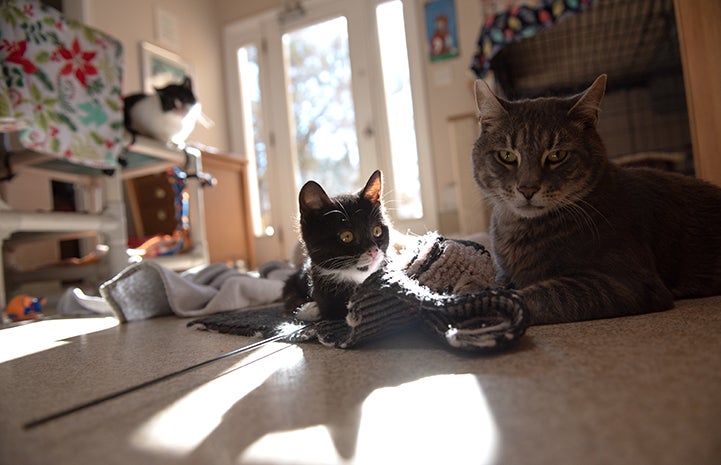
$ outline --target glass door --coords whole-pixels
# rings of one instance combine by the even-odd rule
[[[427,123],[422,95],[422,52],[417,41],[406,41],[406,37],[416,37],[417,9],[416,3],[397,0],[320,0],[303,3],[304,9],[277,12],[228,27],[224,32],[226,47],[236,65],[228,68],[230,86],[229,97],[241,103],[231,110],[231,124],[240,129],[232,134],[233,147],[249,159],[256,240],[259,260],[269,251],[277,257],[289,258],[298,238],[298,191],[307,180],[318,181],[330,195],[359,190],[374,170],[381,169],[384,174],[384,201],[397,229],[421,234],[436,227]]]
[[[277,22],[279,43],[269,42],[269,53],[276,66],[275,78],[282,77],[282,83],[276,81],[274,89],[283,89],[283,98],[275,99],[274,114],[282,115],[287,127],[277,139],[279,155],[286,157],[279,173],[282,178],[282,188],[291,189],[286,196],[291,201],[281,204],[280,228],[285,250],[290,251],[298,240],[297,218],[298,214],[297,196],[302,185],[309,180],[317,181],[331,195],[360,190],[374,169],[386,170],[379,159],[377,153],[367,42],[362,39],[367,28],[366,3],[355,0],[337,0],[315,3],[303,10],[302,14]]]
[[[291,150],[296,160],[298,171],[296,175],[299,186],[312,179],[322,185],[330,195],[355,190],[361,188],[360,159],[353,92],[347,16],[337,16],[284,33],[282,38],[287,86],[291,133]]]

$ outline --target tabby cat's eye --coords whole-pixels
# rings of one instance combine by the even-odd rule
[[[354,238],[354,236],[352,232],[347,230],[342,232],[339,235],[340,240],[344,243],[347,244],[352,242]]]
[[[517,162],[517,158],[516,154],[510,151],[503,151],[503,150],[497,152],[497,156],[499,160],[503,163],[508,164],[514,164]]]
[[[383,232],[383,230],[381,226],[377,226],[377,225],[373,227],[372,232],[373,237],[378,238],[382,236]]]
[[[566,159],[568,155],[568,151],[563,150],[559,150],[553,152],[549,154],[547,158],[548,162],[552,164],[559,163],[565,159]]]

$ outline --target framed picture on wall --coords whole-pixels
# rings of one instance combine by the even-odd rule
[[[172,83],[181,83],[186,76],[192,77],[191,67],[180,55],[148,42],[141,42],[141,66],[143,89],[145,93],[153,93],[155,88],[160,88]]]
[[[456,13],[454,0],[435,0],[425,3],[425,22],[430,61],[434,62],[459,56],[456,19]]]

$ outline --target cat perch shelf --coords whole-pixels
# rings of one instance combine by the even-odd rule
[[[111,174],[89,167],[80,166],[22,149],[14,150],[9,135],[5,134],[6,144],[2,153],[3,162],[10,156],[13,175],[21,178],[23,172],[43,172],[49,180],[58,180],[72,183],[81,188],[87,212],[32,212],[15,210],[0,199],[0,245],[6,241],[23,242],[53,239],[75,239],[100,235],[100,241],[109,246],[109,251],[98,263],[81,265],[53,266],[27,272],[8,270],[9,276],[5,276],[6,269],[0,257],[0,307],[7,301],[5,284],[16,285],[23,281],[64,280],[74,280],[83,275],[93,275],[99,283],[108,279],[131,263],[127,250],[127,230],[122,182],[127,179],[151,173],[157,173],[176,166],[183,168],[189,174],[186,189],[189,195],[189,222],[192,227],[191,245],[187,253],[151,258],[167,268],[181,270],[208,263],[209,259],[205,228],[201,183],[194,175],[202,171],[201,151],[192,147],[186,147],[183,151],[170,148],[159,142],[140,137],[127,147],[125,167]]]

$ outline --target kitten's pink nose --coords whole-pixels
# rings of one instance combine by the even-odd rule
[[[539,188],[536,186],[528,186],[522,185],[517,187],[517,190],[528,200],[529,200],[538,192]]]
[[[374,247],[370,249],[369,248],[368,255],[372,257],[370,258],[375,258],[378,253],[378,249],[375,247]]]

